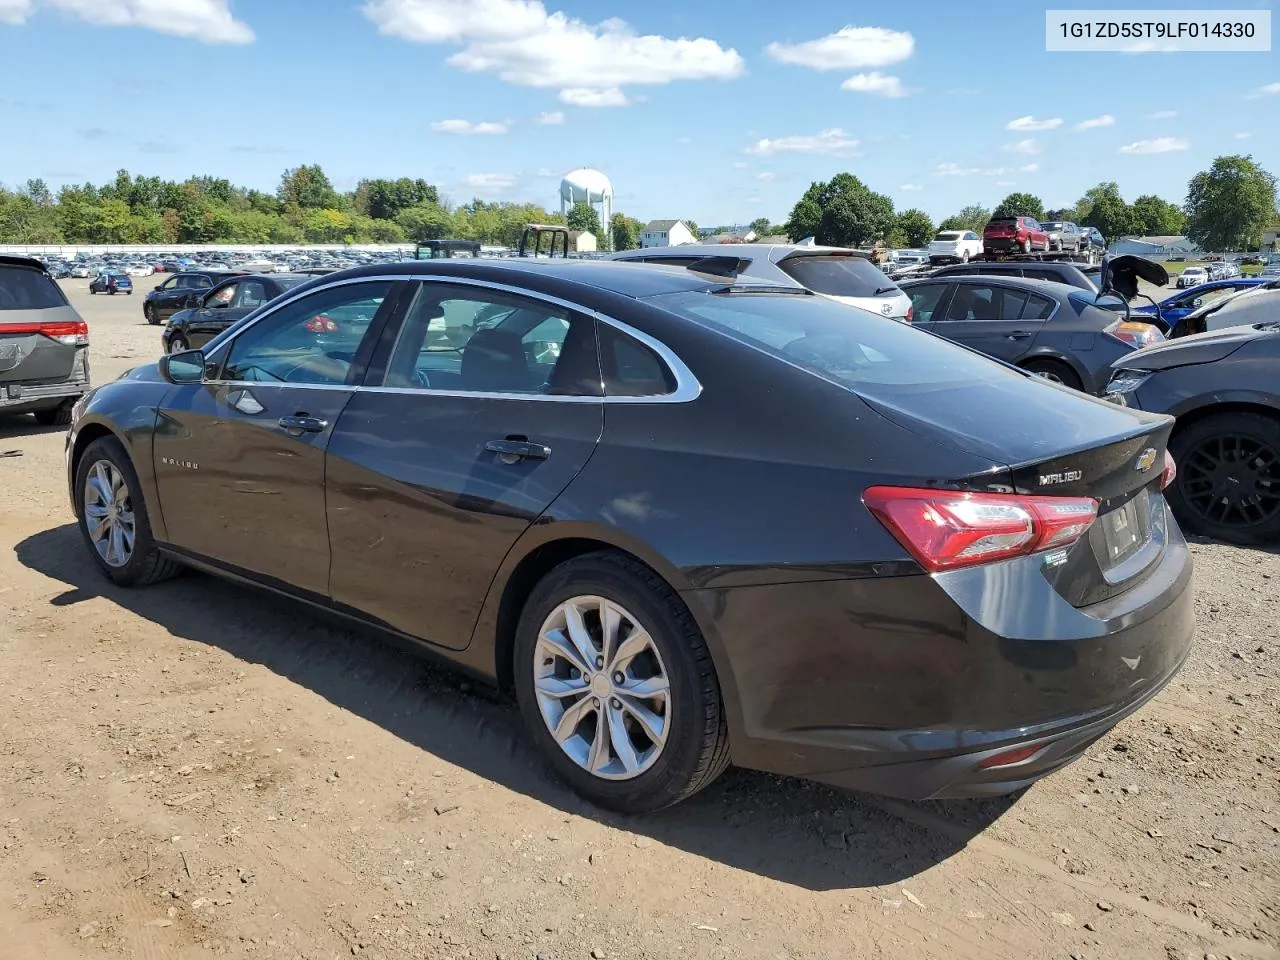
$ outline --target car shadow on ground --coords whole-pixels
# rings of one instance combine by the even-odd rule
[[[0,446],[13,439],[18,439],[52,433],[66,433],[68,428],[64,426],[42,426],[29,414],[5,414],[0,411]],[[5,450],[10,448],[5,446]]]
[[[14,548],[21,564],[69,586],[49,602],[63,607],[102,597],[164,628],[175,636],[222,649],[244,661],[260,664],[440,759],[550,805],[729,866],[813,890],[864,888],[899,883],[951,857],[1013,805],[1014,799],[900,805],[798,780],[733,770],[701,795],[675,808],[647,817],[627,817],[587,805],[549,773],[526,739],[515,705],[498,693],[399,648],[346,628],[294,602],[194,572],[163,584],[135,591],[109,584],[88,555],[76,525],[69,524],[31,536]]]

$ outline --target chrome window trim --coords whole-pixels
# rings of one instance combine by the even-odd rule
[[[529,400],[542,402],[632,404],[688,403],[701,395],[702,385],[683,361],[661,341],[621,321],[555,296],[499,282],[433,274],[405,274],[366,276],[338,280],[287,298],[255,317],[251,314],[239,321],[243,324],[234,337],[215,344],[205,360],[215,360],[217,352],[258,323],[302,298],[344,285],[377,281],[439,283],[475,287],[536,300],[576,313],[586,315],[631,337],[653,350],[672,373],[676,381],[676,389],[669,394],[650,396],[615,396],[593,397],[519,393],[442,390],[430,388],[269,383],[261,381],[204,381],[211,384],[246,387],[266,385],[328,390],[349,390],[356,393],[378,393],[504,400]]]

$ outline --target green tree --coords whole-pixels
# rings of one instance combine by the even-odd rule
[[[600,234],[599,216],[590,204],[583,202],[577,202],[569,211],[567,217],[567,226],[572,231],[588,231],[594,234]]]
[[[1115,182],[1101,182],[1088,190],[1077,204],[1077,214],[1075,222],[1082,225],[1097,228],[1109,244],[1118,238],[1137,232],[1132,209],[1123,199]]]
[[[752,221],[747,229],[753,232],[760,236],[769,236],[775,231],[768,217],[761,217]]]
[[[1021,216],[1029,216],[1039,220],[1044,218],[1044,212],[1042,202],[1040,198],[1025,192],[1015,192],[1005,197],[992,213],[993,218]]]
[[[1179,206],[1154,195],[1144,195],[1138,197],[1131,206],[1132,224],[1135,230],[1145,236],[1174,236],[1183,234],[1186,226],[1186,217]]]
[[[446,210],[434,203],[426,203],[400,211],[395,221],[410,241],[417,242],[434,239],[452,239],[455,224],[452,215]]]
[[[279,200],[286,206],[294,206],[304,209],[337,209],[343,205],[327,176],[319,165],[304,165],[286,170],[282,177],[278,192]]]
[[[397,179],[368,179],[360,181],[353,195],[353,206],[359,212],[375,220],[394,220],[402,210],[426,204],[436,204],[440,201],[437,188],[421,178],[415,179],[402,177]]]
[[[20,193],[26,196],[35,204],[40,207],[49,207],[53,205],[53,198],[50,190],[45,181],[39,178],[27,179]]]
[[[924,211],[914,208],[902,212],[896,216],[895,226],[902,232],[905,246],[913,248],[925,247],[935,234],[935,229],[931,219]]]
[[[867,246],[887,237],[894,222],[893,202],[886,196],[873,192],[854,175],[841,172],[827,182],[813,182],[793,208],[785,228],[792,239],[813,236],[821,243],[842,246]]]
[[[977,204],[965,206],[957,213],[946,218],[938,226],[938,230],[969,230],[981,233],[993,214],[989,209]]]
[[[629,250],[638,248],[640,236],[643,226],[639,221],[629,217],[622,213],[614,213],[611,218],[610,229],[613,251]]]
[[[1259,249],[1263,230],[1277,220],[1277,178],[1254,161],[1251,154],[1216,157],[1209,171],[1198,172],[1189,182],[1186,205],[1186,235],[1203,250],[1227,252]]]

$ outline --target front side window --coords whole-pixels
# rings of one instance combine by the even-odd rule
[[[559,307],[501,292],[423,282],[410,308],[387,367],[385,385],[399,388],[495,394],[600,396],[600,379],[593,320],[573,316]]]
[[[370,281],[336,286],[305,296],[270,313],[244,331],[231,342],[221,379],[229,381],[340,385],[348,382],[357,352],[392,288],[392,281]]]
[[[238,284],[232,283],[221,287],[209,294],[205,302],[205,306],[213,308],[222,307],[231,305],[237,293]]]
[[[236,285],[237,289],[231,305],[237,309],[254,309],[270,299],[266,291],[264,283],[260,281],[245,281]]]
[[[925,284],[918,286],[913,286],[907,291],[912,301],[912,312],[913,322],[930,322],[935,319],[934,314],[946,288],[946,284]]]

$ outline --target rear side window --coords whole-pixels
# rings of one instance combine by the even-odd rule
[[[0,265],[0,310],[39,310],[66,306],[68,302],[60,287],[46,274],[29,268]]]
[[[818,293],[831,296],[870,297],[881,295],[896,294],[901,291],[877,267],[864,258],[855,256],[791,256],[779,262],[778,267],[799,284]]]
[[[657,354],[646,345],[607,324],[599,324],[599,335],[605,391],[605,395],[611,397],[639,397],[662,396],[672,393],[676,387],[674,376]]]
[[[683,318],[807,370],[823,378],[870,397],[884,398],[946,390],[992,380],[1004,367],[920,329],[818,297],[791,295],[724,295],[684,292],[653,297],[648,301]]]

